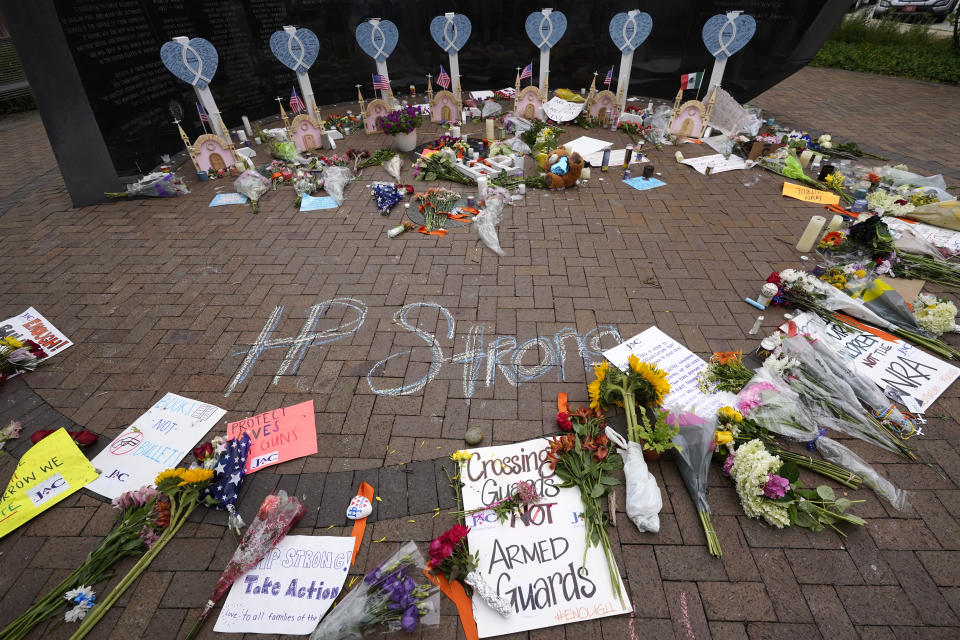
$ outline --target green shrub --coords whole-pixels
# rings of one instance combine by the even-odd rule
[[[960,84],[960,56],[949,48],[945,50],[931,47],[906,46],[898,44],[877,44],[866,42],[859,43],[831,40],[826,42],[810,64],[816,66],[838,68],[876,74],[903,77],[952,84]]]

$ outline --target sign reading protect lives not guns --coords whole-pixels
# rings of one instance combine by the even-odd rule
[[[218,407],[171,393],[167,394],[129,426],[92,460],[92,464],[101,472],[101,476],[86,488],[112,499],[129,490],[134,490],[146,485],[153,485],[156,475],[163,470],[176,466],[207,432],[216,425],[226,412]]]
[[[237,439],[245,432],[249,435],[251,442],[247,463],[246,473],[253,473],[263,468],[316,453],[318,449],[315,424],[314,404],[312,400],[298,404],[266,412],[246,419],[227,424],[227,439]]]

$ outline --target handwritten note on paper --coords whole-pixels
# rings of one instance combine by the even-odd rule
[[[583,505],[578,488],[562,488],[546,457],[548,442],[545,438],[507,445],[467,450],[471,457],[461,467],[460,478],[463,483],[463,507],[468,510],[486,507],[514,493],[517,482],[530,481],[543,500],[501,523],[491,511],[483,511],[466,517],[470,550],[479,554],[478,570],[486,580],[512,607],[513,615],[505,619],[474,594],[474,615],[481,638],[628,613],[632,609],[625,595],[623,605],[614,594],[604,554],[598,546],[585,551],[586,541],[582,517]]]
[[[566,122],[572,120],[578,116],[585,107],[585,103],[569,102],[558,97],[554,97],[543,105],[543,110],[549,118],[558,122]]]
[[[700,173],[706,175],[706,169],[710,166],[711,174],[746,168],[746,163],[744,159],[734,155],[726,158],[722,153],[694,158],[685,159],[682,163],[691,167]]]
[[[623,371],[629,370],[628,358],[631,354],[637,356],[639,360],[653,363],[666,372],[672,391],[665,397],[664,408],[712,407],[709,397],[697,388],[697,376],[707,367],[707,362],[667,335],[657,327],[651,327],[602,354],[615,366]]]
[[[792,183],[784,182],[783,186],[782,195],[803,201],[825,205],[838,205],[840,200],[839,195],[829,192],[797,185]]]
[[[215,195],[208,206],[210,207],[237,204],[244,204],[248,202],[248,197],[238,193],[220,193]]]

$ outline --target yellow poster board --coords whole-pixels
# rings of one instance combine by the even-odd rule
[[[19,462],[7,487],[0,498],[0,538],[67,497],[98,477],[98,473],[83,454],[65,429],[61,428],[39,442],[26,452]]]
[[[782,195],[803,201],[826,205],[835,205],[839,204],[840,199],[838,194],[802,186],[792,183],[784,182],[782,191]]]

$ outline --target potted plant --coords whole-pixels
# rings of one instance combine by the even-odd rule
[[[378,128],[385,133],[394,137],[394,148],[403,152],[412,151],[416,146],[416,130],[423,122],[424,117],[418,107],[408,106],[393,111],[387,115],[378,117],[377,122]]]

